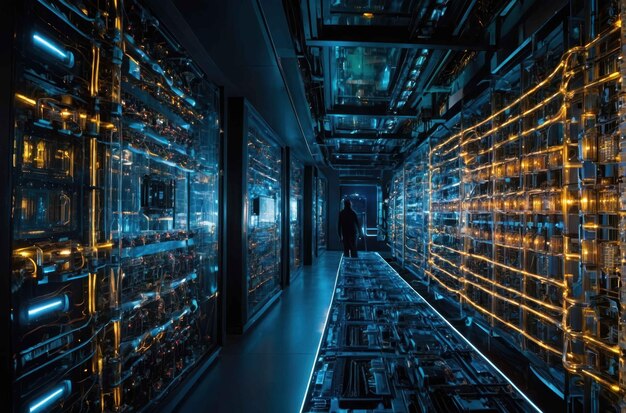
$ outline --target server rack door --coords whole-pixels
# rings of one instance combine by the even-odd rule
[[[303,263],[303,198],[304,170],[303,166],[297,159],[292,157],[290,169],[290,181],[289,212],[290,224],[289,222],[290,240],[290,265],[292,278],[301,271]]]
[[[328,212],[327,208],[328,208],[327,202],[328,198],[328,184],[326,178],[318,176],[316,184],[317,192],[316,219],[317,247],[317,253],[319,257],[327,248]]]
[[[30,1],[20,4],[20,25],[15,37],[16,63],[13,103],[15,112],[11,172],[13,209],[11,283],[14,411],[142,410],[151,407],[216,348],[218,249],[218,162],[219,146],[218,89],[207,83],[193,61],[141,3],[136,1],[89,3],[80,7],[64,1]]]
[[[281,275],[283,248],[283,216],[282,209],[283,183],[282,150],[279,137],[273,132],[251,105],[241,98],[230,98],[229,103],[229,132],[227,178],[229,190],[228,261],[229,274],[228,285],[228,331],[240,334],[262,315],[267,307],[277,298],[281,291]]]

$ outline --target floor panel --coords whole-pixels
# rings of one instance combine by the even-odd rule
[[[304,268],[303,272],[283,294],[279,300],[245,335],[228,337],[218,360],[186,398],[177,411],[184,412],[247,412],[295,413],[299,411],[324,325],[331,298],[341,253],[327,252],[312,266]]]

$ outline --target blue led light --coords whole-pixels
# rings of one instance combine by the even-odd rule
[[[171,85],[171,90],[179,97],[183,99],[190,105],[193,107],[197,106],[196,105],[196,101],[192,98],[188,96],[185,95],[184,91],[179,88],[172,86]]]
[[[179,286],[197,278],[197,273],[193,272],[179,280],[173,281],[169,284],[171,289],[175,289],[179,287]]]
[[[183,284],[187,282],[187,277],[185,277],[181,279],[176,281],[171,282],[170,287],[172,289],[174,289]]]
[[[52,273],[56,271],[56,267],[55,265],[51,265],[43,268],[43,273],[47,274]]]
[[[183,98],[185,96],[184,92],[180,89],[176,87],[171,87],[172,92],[173,92],[179,97]]]
[[[34,400],[29,407],[29,413],[35,413],[43,410],[67,395],[71,390],[71,383],[69,380],[65,380],[59,385],[50,390],[49,392],[43,395],[39,398]]]
[[[128,124],[128,126],[129,128],[140,132],[144,130],[145,128],[145,124],[141,122],[132,122]]]
[[[38,34],[34,34],[33,39],[36,45],[57,55],[64,60],[67,58],[67,54],[58,47],[55,44]]]
[[[45,301],[40,302],[28,309],[28,320],[33,319],[58,310],[64,310],[67,306],[67,296],[63,295],[65,296],[60,297],[56,297]]]
[[[150,137],[153,140],[163,145],[168,145],[170,144],[169,140],[165,137],[159,135],[151,131],[148,131],[144,132],[146,136]]]

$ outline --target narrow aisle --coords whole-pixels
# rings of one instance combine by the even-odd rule
[[[313,266],[305,267],[302,273],[283,294],[281,298],[255,326],[243,336],[228,338],[219,358],[203,379],[194,387],[179,408],[180,412],[252,413],[256,412],[297,413],[302,402],[330,303],[341,253],[328,251]]]

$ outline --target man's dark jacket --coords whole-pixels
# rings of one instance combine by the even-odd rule
[[[360,228],[357,215],[353,209],[349,208],[344,208],[339,215],[338,229],[340,238],[342,237],[348,239],[356,239],[358,234],[360,233]]]

